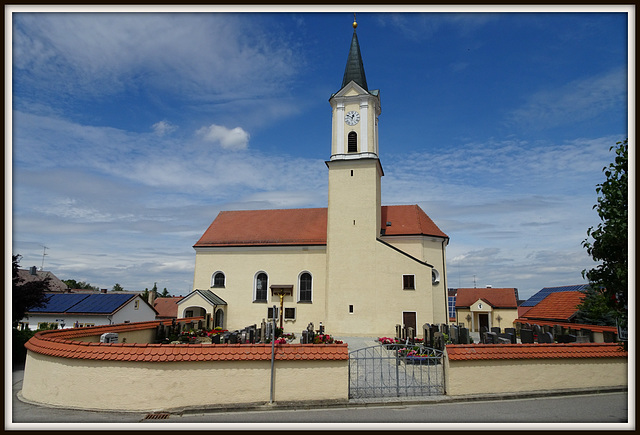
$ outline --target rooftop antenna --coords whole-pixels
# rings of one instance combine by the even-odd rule
[[[474,273],[473,278],[474,276],[474,282],[473,280],[474,284],[474,288],[476,288],[476,276]]]
[[[44,261],[46,254],[47,256],[46,251],[49,248],[43,245],[43,256],[42,260],[41,269],[39,270],[43,271]]]

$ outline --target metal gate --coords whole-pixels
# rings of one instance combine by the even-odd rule
[[[445,394],[444,377],[443,351],[419,346],[409,346],[397,344],[384,345],[382,344],[353,351],[349,353],[349,399],[384,397],[419,396],[440,395]]]

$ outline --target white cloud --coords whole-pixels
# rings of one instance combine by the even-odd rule
[[[627,69],[614,69],[604,74],[575,80],[558,88],[541,90],[531,95],[528,102],[508,115],[507,122],[518,126],[546,128],[595,118],[602,113],[618,107],[625,111],[627,106]]]
[[[177,126],[173,125],[167,121],[163,120],[156,123],[152,125],[152,131],[159,136],[164,136],[173,132],[177,130]]]
[[[240,127],[229,129],[223,126],[213,124],[207,127],[203,127],[197,131],[197,134],[201,136],[204,140],[217,144],[221,147],[228,150],[242,150],[247,149],[250,135]]]
[[[291,44],[283,43],[284,34],[277,30],[265,29],[246,16],[241,19],[235,14],[205,13],[144,13],[61,13],[15,13],[14,18],[13,49],[13,63],[18,73],[13,75],[17,80],[43,92],[39,98],[59,92],[66,94],[71,93],[85,98],[116,93],[134,89],[145,90],[160,88],[186,98],[223,100],[229,97],[269,95],[286,88],[287,79],[293,75],[299,66]]]

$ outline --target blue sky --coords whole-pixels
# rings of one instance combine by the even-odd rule
[[[74,279],[109,289],[117,282],[129,291],[153,287],[154,282],[174,294],[187,294],[192,288],[195,253],[192,247],[220,210],[326,207],[331,125],[329,97],[340,88],[352,33],[352,11],[305,13],[33,13],[37,8],[13,8],[10,54],[12,81],[12,148],[7,150],[7,169],[12,171],[11,252],[22,255],[21,267],[42,266],[43,245],[47,247],[44,267],[63,279]],[[448,287],[517,287],[523,300],[543,287],[584,283],[580,271],[594,265],[581,244],[589,227],[597,224],[595,185],[604,181],[602,169],[614,158],[609,148],[628,136],[628,9],[611,7],[594,12],[546,12],[508,13],[475,7],[472,13],[390,13],[357,12],[358,33],[369,89],[380,89],[382,105],[379,128],[383,204],[419,204],[451,239],[448,249]]]

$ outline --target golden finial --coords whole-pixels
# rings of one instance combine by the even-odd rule
[[[357,27],[356,17],[356,13],[354,13],[354,17],[353,28],[356,29]]]

